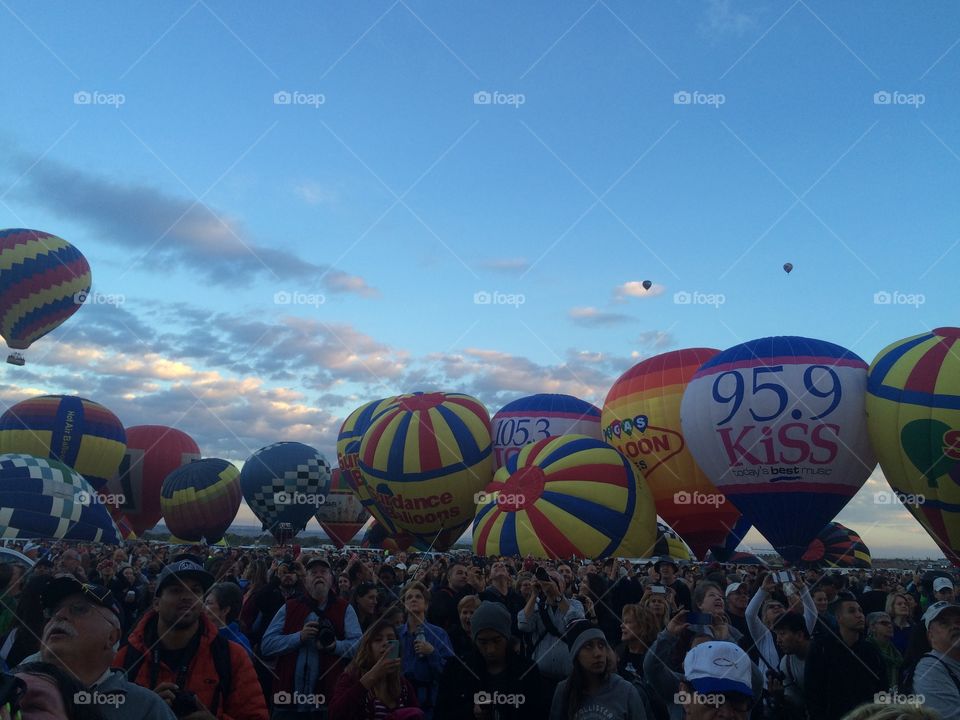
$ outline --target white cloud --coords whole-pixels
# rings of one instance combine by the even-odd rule
[[[579,325],[588,327],[597,326],[603,326],[624,323],[633,320],[630,316],[618,313],[602,311],[595,307],[578,307],[572,308],[569,312],[569,316],[573,322]]]
[[[648,289],[643,288],[642,281],[629,281],[617,286],[614,290],[614,299],[621,302],[628,298],[645,298],[658,296],[664,293],[666,289],[665,286],[655,283]]]

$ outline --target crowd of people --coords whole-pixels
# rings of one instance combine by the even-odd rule
[[[0,563],[0,718],[255,720],[507,720],[513,718],[563,720],[865,720],[960,719],[960,605],[955,602],[954,577],[901,571],[778,571],[756,566],[679,564],[672,560],[543,561],[531,558],[321,549],[302,552],[296,547],[214,549],[135,542],[122,547],[36,542],[16,545],[34,564]]]

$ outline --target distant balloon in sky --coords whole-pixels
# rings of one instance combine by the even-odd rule
[[[652,286],[653,283],[649,280],[643,280],[642,285],[645,290],[649,290]]]
[[[792,271],[793,267],[793,264],[788,262],[783,265],[783,267],[784,271],[788,274]]]
[[[82,306],[92,282],[89,264],[80,251],[65,240],[45,232],[18,228],[0,230],[0,332],[10,349],[26,349],[34,342],[59,326]]]

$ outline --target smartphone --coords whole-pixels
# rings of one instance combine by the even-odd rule
[[[651,594],[666,595],[667,593],[667,588],[662,585],[651,585],[650,590]]]
[[[688,612],[685,617],[685,622],[697,625],[712,625],[714,621],[714,616],[708,613],[694,612]]]
[[[387,655],[389,659],[398,659],[400,655],[399,640],[393,640],[389,642],[389,647]]]
[[[774,574],[774,582],[780,583],[793,582],[796,578],[795,574],[791,571],[779,571]]]
[[[542,566],[538,566],[535,571],[535,575],[536,579],[542,582],[549,582],[550,578],[546,570]]]

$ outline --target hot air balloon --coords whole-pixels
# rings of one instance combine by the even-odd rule
[[[743,541],[752,526],[751,522],[746,518],[741,516],[721,546],[713,546],[710,550],[710,554],[713,559],[722,562],[727,562],[729,557],[734,554],[737,548]]]
[[[25,229],[0,229],[0,333],[10,348],[22,350],[60,325],[81,307],[91,287],[91,274],[89,265],[81,252],[65,240],[45,232]],[[8,361],[19,365],[23,364],[22,355],[15,353]]]
[[[107,485],[108,492],[124,497],[120,507],[130,527],[136,534],[141,535],[155,526],[161,517],[160,494],[163,481],[174,469],[201,458],[200,450],[195,441],[187,434],[174,428],[160,425],[143,425],[126,428],[126,450],[119,469]]]
[[[0,454],[0,536],[4,539],[49,538],[77,540],[118,544],[120,540],[119,531],[111,518],[106,506],[99,502],[95,489],[78,473],[63,463],[51,459],[18,453]]]
[[[784,271],[788,274],[792,271],[793,267],[792,263],[786,262],[783,266]]]
[[[389,517],[399,532],[408,532],[432,545],[437,536],[445,532],[450,536],[462,534],[472,521],[476,507],[475,496],[492,480],[492,454],[489,417],[484,406],[476,399],[464,394],[435,392],[400,396],[375,420],[363,436],[360,451],[360,469],[380,511]]]
[[[559,438],[547,438],[525,447],[519,455],[511,456],[486,489],[474,522],[473,533],[474,552],[483,555],[530,555],[543,558],[562,558],[647,557],[652,555],[656,537],[656,517],[651,496],[642,475],[634,470],[630,462],[604,442],[584,436],[567,435]]]
[[[870,366],[866,404],[870,437],[884,474],[899,503],[903,503],[939,546],[954,565],[960,566],[960,357],[960,327],[942,327],[895,342],[881,351]],[[892,496],[880,496],[877,501],[895,504]]]
[[[721,545],[737,521],[740,512],[726,499],[695,462],[681,429],[680,407],[684,389],[701,365],[720,351],[707,348],[691,348],[664,353],[640,362],[622,375],[613,385],[607,395],[602,415],[603,439],[624,454],[645,477],[652,493],[658,514],[679,533],[699,557],[703,557],[709,548]]]
[[[653,283],[649,280],[643,280],[642,285],[645,290],[649,290],[652,286]]]
[[[120,421],[110,410],[96,402],[78,397],[65,395],[48,395],[21,401],[8,409],[0,418],[0,453],[25,453],[40,457],[48,457],[64,463],[78,472],[98,491],[102,490],[117,471],[126,449],[126,433]]]
[[[541,439],[569,434],[580,434],[601,439],[600,423],[601,411],[593,405],[570,395],[558,394],[537,394],[512,401],[499,410],[492,418],[494,463],[494,471],[502,467],[507,456],[518,454],[523,446]]]
[[[706,556],[706,562],[720,562],[737,565],[750,565],[767,566],[768,563],[755,554],[750,552],[742,551],[736,551],[729,555],[726,559],[714,558],[712,552]]]
[[[331,467],[323,454],[311,447],[298,442],[280,442],[258,449],[244,464],[240,479],[243,495],[254,514],[261,520],[264,530],[271,532],[278,541],[288,542],[303,529],[326,499],[330,486]]]
[[[337,441],[337,455],[339,467],[345,474],[345,480],[360,500],[365,509],[389,532],[397,531],[391,520],[378,508],[371,492],[364,481],[359,465],[360,446],[363,435],[375,418],[394,403],[394,397],[372,401],[356,409],[347,417],[340,429]]]
[[[330,488],[324,503],[317,508],[315,516],[321,527],[335,545],[339,548],[349,543],[359,531],[370,516],[358,498],[345,481],[344,474],[336,467],[332,470]]]
[[[648,556],[661,558],[668,557],[681,562],[689,562],[695,559],[690,549],[681,537],[668,525],[660,520],[656,522],[656,542]]]
[[[823,529],[811,543],[801,559],[801,563],[817,567],[848,568],[862,568],[867,569],[873,567],[870,552],[857,533],[836,522],[831,522]]]
[[[724,351],[706,362],[691,380],[683,397],[681,408],[682,429],[695,459],[712,481],[789,563],[798,561],[818,532],[843,508],[864,483],[876,464],[867,434],[865,406],[866,363],[849,350],[829,342],[798,337],[775,337],[750,341]]]
[[[235,466],[228,461],[216,458],[205,458],[182,466],[172,471],[164,481],[161,490],[161,507],[164,520],[171,534],[188,541],[197,542],[204,540],[210,545],[220,541],[236,516],[243,496],[240,486],[239,472]]]

